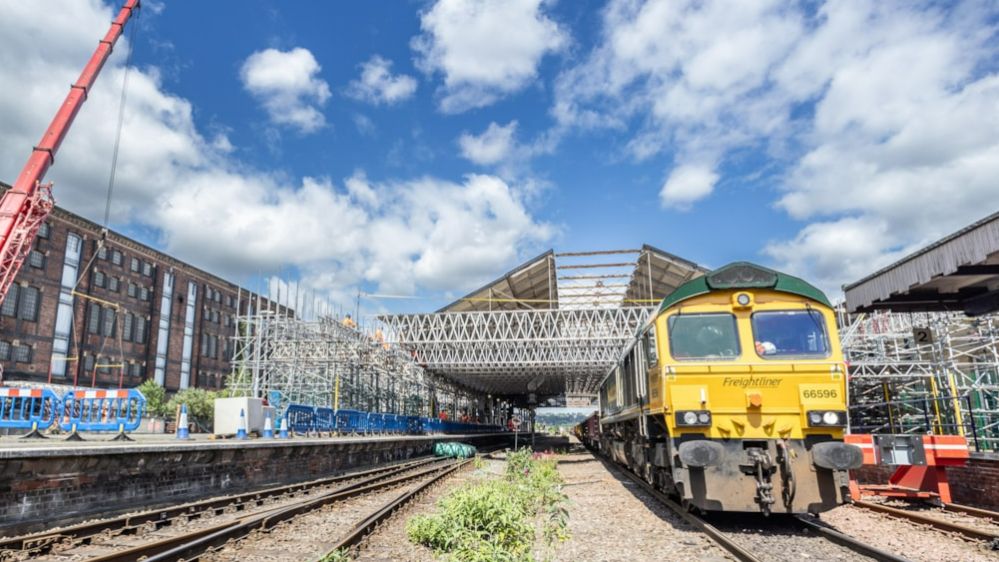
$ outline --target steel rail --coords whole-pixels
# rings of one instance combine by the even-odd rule
[[[470,465],[471,459],[466,459],[457,463],[422,483],[415,489],[405,492],[359,523],[333,546],[323,558],[343,549],[352,547],[358,544],[379,525],[391,517],[394,513],[426,491],[433,485],[461,469]]]
[[[999,512],[958,504],[948,503],[943,505],[943,509],[947,511],[962,513],[999,522]]]
[[[721,530],[686,510],[662,492],[658,490],[630,471],[600,458],[601,462],[624,474],[656,499],[681,516],[684,520],[703,532],[740,561],[747,562],[761,562],[770,558],[757,556],[749,551]],[[839,545],[857,553],[882,562],[911,562],[910,560],[881,550],[831,528],[809,521],[800,515],[793,519],[804,527]]]
[[[741,562],[764,562],[765,558],[760,558],[750,552],[726,534],[709,523],[691,513],[666,495],[646,482],[637,475],[626,469],[618,466],[601,457],[597,457],[605,466],[626,476],[658,501],[673,511],[689,524],[707,535],[717,544]]]
[[[866,509],[883,513],[898,518],[907,519],[914,522],[927,525],[943,531],[960,534],[977,540],[992,541],[999,541],[999,533],[974,528],[946,521],[918,513],[864,501],[854,500],[853,505]]]
[[[283,508],[277,508],[261,514],[250,515],[224,528],[219,529],[209,534],[199,533],[198,537],[185,536],[186,542],[171,540],[168,545],[163,541],[149,543],[90,560],[90,562],[123,562],[140,559],[146,562],[171,562],[181,559],[190,561],[197,559],[210,549],[220,546],[234,540],[240,540],[255,530],[268,530],[282,522],[329,504],[352,498],[424,477],[428,475],[450,469],[455,463],[443,465],[383,480],[384,476],[373,477],[374,482],[355,484],[344,490],[339,490]]]
[[[805,516],[800,515],[793,518],[805,528],[821,535],[825,538],[852,551],[869,557],[880,562],[911,562],[907,559],[884,551],[860,541],[829,527],[822,525],[810,520]]]
[[[70,526],[62,529],[0,539],[0,555],[5,551],[23,551],[33,555],[44,554],[54,545],[68,542],[76,545],[87,544],[96,536],[103,536],[108,532],[131,533],[146,525],[152,525],[155,530],[170,525],[176,518],[183,516],[187,518],[219,515],[223,510],[235,507],[237,511],[245,509],[252,504],[259,506],[265,499],[293,494],[342,482],[429,464],[436,461],[436,457],[428,457],[423,459],[378,467],[311,481],[275,487],[234,495],[171,506],[136,514],[131,514],[104,520]]]

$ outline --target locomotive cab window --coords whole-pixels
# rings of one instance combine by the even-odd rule
[[[813,310],[789,310],[785,311],[775,311],[757,312],[752,315],[752,323],[756,353],[763,358],[808,357],[825,357],[829,355],[829,344],[824,318],[820,312]]]
[[[670,317],[668,323],[669,338],[671,354],[677,359],[733,359],[739,356],[740,350],[735,316],[727,313],[708,313],[704,314],[677,314]]]

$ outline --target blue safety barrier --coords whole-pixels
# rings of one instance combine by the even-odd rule
[[[386,426],[386,430],[393,434],[402,434],[407,433],[408,426],[407,421],[407,417],[399,414],[385,414]]]
[[[318,407],[314,409],[313,426],[315,431],[319,432],[332,433],[337,430],[336,423],[336,414],[332,408]]]
[[[384,418],[382,414],[378,413],[368,413],[368,423],[367,432],[370,434],[381,434],[384,430]]]
[[[370,412],[344,409],[334,411],[329,408],[290,404],[285,411],[284,418],[289,429],[297,433],[324,432],[335,432],[346,435],[373,434],[466,434],[496,432],[504,430],[501,426],[459,422],[399,414]]]
[[[407,416],[407,433],[412,434],[423,434],[423,422],[421,417],[415,416]]]
[[[60,428],[66,431],[117,431],[122,432],[133,431],[139,428],[145,406],[145,397],[136,388],[126,390],[71,390],[64,395],[57,416]]]
[[[292,432],[302,434],[309,434],[314,428],[315,408],[297,404],[289,404],[286,409],[283,417],[287,420],[287,426]]]
[[[341,409],[336,412],[336,423],[337,431],[342,434],[362,434],[367,432],[368,428],[368,414],[357,410],[345,410]]]
[[[49,389],[31,388],[14,388],[2,387],[0,391],[0,428],[7,429],[34,429],[43,430],[49,428],[56,419],[57,412],[61,403],[59,396]]]

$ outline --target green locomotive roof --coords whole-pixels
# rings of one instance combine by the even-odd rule
[[[815,300],[831,308],[831,303],[822,291],[801,279],[761,266],[747,262],[734,262],[685,283],[681,285],[665,297],[659,308],[660,312],[682,301],[717,290],[763,288],[789,293]]]

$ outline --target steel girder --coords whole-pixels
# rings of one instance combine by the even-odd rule
[[[411,352],[417,361],[432,371],[486,392],[501,394],[559,394],[567,390],[581,394],[596,394],[602,378],[619,358],[624,347],[654,310],[649,306],[566,310],[552,309],[504,311],[479,311],[389,315],[379,317],[393,341]]]

